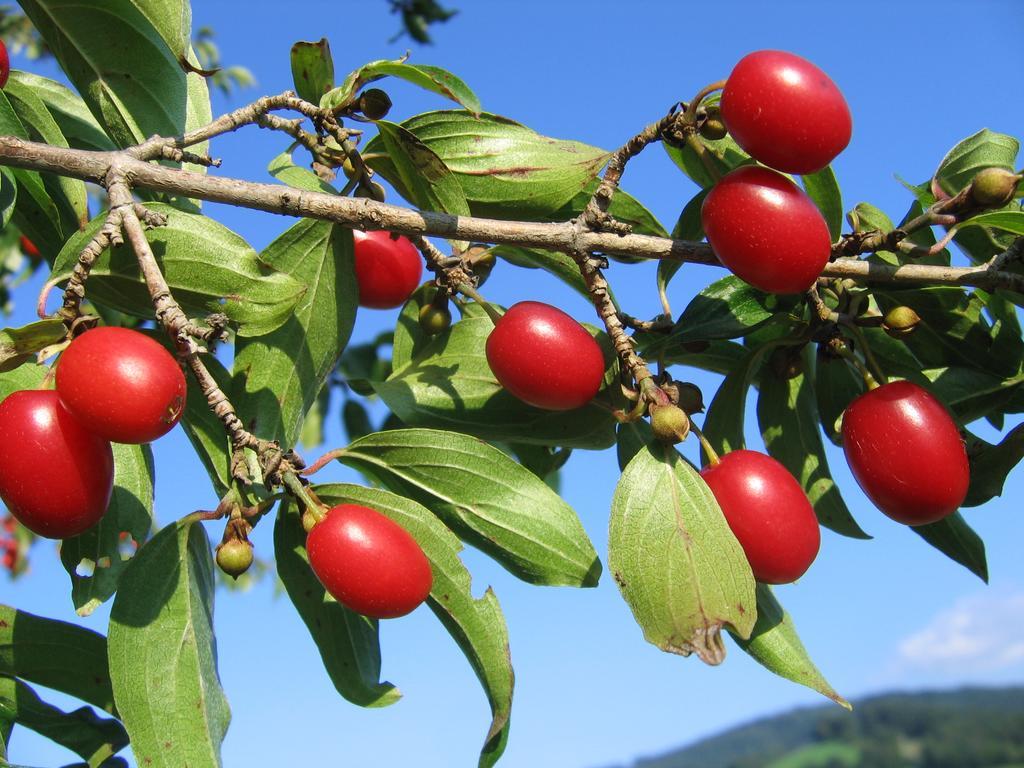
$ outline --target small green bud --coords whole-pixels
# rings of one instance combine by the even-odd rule
[[[678,406],[669,404],[665,405],[660,405],[652,403],[649,408],[652,429],[656,438],[660,441],[670,444],[675,444],[685,440],[690,430],[690,421],[683,409]]]
[[[1022,177],[1002,168],[990,167],[978,172],[971,183],[970,188],[971,199],[978,205],[988,207],[1000,207],[1010,202],[1015,195],[1018,183],[1021,181]]]
[[[432,336],[442,333],[450,327],[452,319],[451,313],[447,305],[439,306],[433,303],[429,303],[421,308],[419,314],[419,322],[422,330],[427,334]]]
[[[346,178],[351,179],[356,173],[356,169],[350,158],[346,156],[341,166],[341,168]]]
[[[897,306],[888,311],[884,316],[882,327],[888,335],[894,338],[902,338],[913,332],[922,320],[914,310],[906,306]]]
[[[392,105],[391,99],[382,89],[372,88],[362,92],[358,101],[358,108],[363,114],[367,118],[371,120],[379,120],[384,118],[388,113]]]
[[[231,539],[219,545],[216,551],[216,562],[219,568],[226,574],[236,579],[247,571],[254,561],[253,546],[248,540]]]

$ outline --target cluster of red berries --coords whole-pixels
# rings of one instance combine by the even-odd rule
[[[830,258],[831,239],[827,224],[812,199],[782,173],[810,174],[824,169],[849,143],[852,127],[850,111],[838,87],[813,63],[788,52],[767,50],[750,53],[738,62],[725,84],[721,97],[721,119],[734,141],[762,165],[745,165],[725,175],[711,190],[703,203],[701,217],[705,234],[720,261],[736,275],[757,288],[777,294],[801,293],[811,287]]]
[[[107,510],[112,491],[114,470],[111,442],[135,444],[151,442],[168,432],[178,421],[184,409],[186,390],[184,375],[175,358],[155,340],[140,332],[124,328],[104,327],[89,330],[74,339],[58,359],[55,390],[25,390],[12,393],[0,403],[0,496],[16,519],[36,534],[50,538],[65,538],[79,534],[96,524]]]

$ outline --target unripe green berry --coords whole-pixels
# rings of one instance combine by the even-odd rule
[[[254,561],[253,546],[248,540],[231,539],[219,545],[216,551],[216,561],[219,568],[226,574],[236,579],[247,571]]]
[[[357,187],[354,193],[354,197],[365,198],[369,198],[382,203],[385,199],[386,193],[382,185],[372,181],[365,185],[361,185]]]
[[[362,112],[364,116],[371,120],[379,120],[384,118],[388,113],[392,105],[391,99],[383,90],[372,88],[363,92],[358,101],[358,109]]]
[[[341,168],[345,176],[350,179],[355,175],[356,171],[355,167],[350,158],[346,156],[341,166]]]
[[[652,429],[656,438],[660,441],[670,444],[675,444],[684,441],[690,430],[690,422],[685,412],[678,406],[669,404],[661,405],[652,403],[649,408]]]
[[[1009,203],[1015,195],[1017,187],[1022,177],[1002,168],[992,167],[981,170],[974,178],[970,187],[970,197],[978,205],[988,207],[998,207]]]
[[[886,333],[894,338],[905,337],[914,331],[922,320],[912,308],[905,306],[898,306],[889,310],[884,316],[882,326]]]
[[[704,139],[711,140],[719,140],[725,137],[728,132],[724,123],[719,117],[709,117],[701,123],[698,130],[700,134]]]
[[[432,336],[443,332],[449,328],[451,324],[452,316],[450,311],[447,306],[440,306],[433,303],[424,306],[420,309],[419,316],[419,322],[422,329],[425,333]]]

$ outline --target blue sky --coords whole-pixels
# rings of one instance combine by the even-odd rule
[[[750,50],[782,47],[809,58],[830,74],[847,96],[854,118],[854,140],[834,164],[848,208],[868,200],[898,220],[911,201],[894,176],[923,181],[955,142],[983,127],[1019,135],[1024,116],[1019,56],[1024,10],[1018,2],[727,2],[721,3],[481,2],[451,0],[462,13],[434,30],[435,47],[412,46],[413,61],[447,67],[469,82],[487,110],[512,117],[542,133],[612,149],[705,84],[726,76],[734,62]],[[527,587],[474,551],[464,553],[478,592],[492,584],[508,617],[517,686],[505,766],[599,768],[654,754],[754,717],[823,700],[814,693],[773,677],[734,648],[720,669],[662,653],[646,644],[611,579],[588,591]],[[1024,578],[1020,570],[1022,479],[1011,478],[1001,499],[965,514],[989,544],[990,588],[872,508],[833,449],[829,461],[854,515],[875,540],[857,543],[825,531],[818,560],[800,583],[776,593],[792,615],[811,654],[838,691],[849,697],[881,690],[1024,681]],[[406,696],[387,710],[360,710],[337,696],[323,671],[315,647],[290,604],[266,580],[245,594],[219,590],[216,616],[221,674],[234,715],[224,748],[225,765],[473,766],[490,718],[486,702],[466,661],[428,610],[383,626],[384,673]],[[260,84],[227,100],[215,93],[215,114],[291,86],[288,53],[293,41],[329,37],[339,77],[366,61],[401,55],[411,41],[387,42],[399,26],[382,0],[357,3],[252,1],[244,3],[195,2],[193,24],[214,26],[224,63],[248,65]],[[206,478],[179,429],[156,444],[158,520],[163,524],[215,502]],[[608,513],[617,473],[614,452],[577,452],[564,472],[563,489],[601,554],[606,550]],[[656,146],[628,166],[623,185],[670,227],[695,189]],[[54,546],[44,542],[33,550],[33,571],[17,583],[0,582],[0,600],[43,615],[76,620]],[[528,298],[556,303],[579,318],[593,321],[591,306],[546,276],[499,265],[484,293],[503,305]],[[220,174],[266,181],[265,164],[285,147],[279,136],[251,128],[216,141],[213,152],[225,160]],[[652,265],[614,266],[608,274],[625,309],[638,317],[659,312]],[[261,249],[291,223],[279,217],[209,205],[206,210]],[[12,741],[11,759],[38,767],[72,762],[70,755],[20,730]],[[437,97],[386,80],[395,119],[448,106]],[[671,285],[670,298],[677,313],[719,270],[686,265]],[[395,320],[393,311],[363,311],[352,341],[368,340]],[[260,554],[272,552],[269,524],[253,536]],[[104,632],[108,613],[101,609],[82,623]],[[717,379],[693,373],[709,402]],[[28,320],[31,301],[23,294],[13,324]],[[338,446],[345,440],[333,416],[327,442]],[[53,66],[15,60],[15,65],[53,75]],[[330,468],[317,479],[356,479],[339,468]],[[756,424],[749,423],[748,441],[757,448]],[[697,458],[692,439],[682,451]]]

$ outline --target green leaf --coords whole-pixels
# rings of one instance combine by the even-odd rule
[[[1014,376],[1021,368],[1021,360],[1000,358],[992,354],[992,328],[983,315],[985,305],[981,296],[953,286],[933,286],[918,289],[877,291],[874,295],[883,314],[896,305],[910,306],[923,320],[912,334],[902,340],[906,346],[926,368],[939,368],[955,365],[971,367],[1000,376]]]
[[[13,212],[13,219],[18,229],[35,243],[45,257],[49,259],[58,252],[65,239],[64,227],[59,210],[51,198],[42,176],[38,172],[19,169],[7,169],[17,183],[16,195],[18,203]],[[29,134],[4,92],[0,91],[0,133],[29,140]]]
[[[295,164],[290,151],[285,151],[271,160],[267,171],[275,178],[283,183],[296,188],[333,194],[339,193],[333,186],[320,178],[310,169],[301,167]]]
[[[300,220],[270,244],[261,256],[261,261],[308,288],[284,324],[268,335],[238,341],[234,367],[234,390],[238,398],[236,403],[253,425],[255,433],[267,439],[276,439],[291,447],[298,437],[304,416],[312,405],[329,373],[333,370],[349,338],[355,318],[358,297],[355,277],[351,231],[328,222]]]
[[[470,210],[459,181],[438,155],[411,132],[400,125],[381,119],[377,124],[379,135],[397,176],[393,181],[396,189],[402,190],[402,195],[421,210],[444,212],[468,217]]]
[[[35,358],[36,353],[45,348],[63,341],[66,335],[66,329],[61,319],[47,318],[29,324],[20,328],[7,328],[0,330],[0,371],[11,370]]]
[[[82,700],[116,716],[107,658],[107,640],[101,635],[78,625],[41,617],[0,604],[0,674],[16,676],[26,681],[56,690]]]
[[[1005,379],[971,368],[953,366],[945,368],[923,370],[924,384],[954,415],[960,423],[967,423],[994,413],[1001,412],[1002,407],[1011,400],[1024,382],[1024,374]]]
[[[837,240],[841,234],[844,218],[841,191],[831,166],[826,166],[823,170],[801,177],[804,189],[814,202],[821,212],[827,224],[833,242]]]
[[[72,581],[72,601],[78,614],[86,617],[116,592],[122,573],[133,553],[130,547],[142,545],[148,537],[153,524],[152,512],[154,471],[152,454],[149,446],[112,444],[115,471],[113,493],[107,510],[98,524],[84,533],[63,541],[60,548],[61,560]],[[123,533],[130,535],[130,540],[120,540]]]
[[[842,535],[862,539],[870,538],[857,524],[842,498],[838,487],[831,476],[819,428],[819,417],[812,379],[806,371],[813,371],[813,360],[809,348],[804,347],[803,356],[804,372],[790,379],[783,379],[771,372],[770,366],[762,377],[757,405],[758,421],[768,453],[782,464],[797,480],[806,493],[821,524]]]
[[[13,720],[16,724],[26,727],[68,749],[88,761],[89,766],[99,766],[109,757],[128,745],[128,737],[120,723],[113,719],[98,717],[90,707],[83,707],[71,712],[65,712],[42,701],[31,687],[18,680],[0,674],[0,721]]]
[[[132,0],[132,4],[143,14],[162,38],[170,50],[179,60],[185,57],[191,43],[191,8],[189,0]]]
[[[1019,142],[1011,136],[983,129],[960,142],[950,150],[940,163],[935,177],[944,191],[951,195],[956,194],[970,182],[979,171],[989,167],[999,167],[1012,171],[1019,148]]]
[[[841,422],[842,416],[849,404],[864,391],[864,385],[862,379],[853,367],[843,359],[833,359],[818,355],[815,364],[815,379],[814,390],[817,400],[817,408],[821,425],[827,438],[835,445],[841,445]]]
[[[937,522],[920,526],[914,526],[910,528],[938,550],[965,567],[984,581],[988,583],[988,568],[984,542],[980,537],[967,523],[958,511]]]
[[[700,139],[705,148],[706,155],[716,169],[716,175],[712,175],[693,149],[689,146],[677,147],[662,141],[662,146],[675,164],[693,181],[704,190],[712,187],[722,175],[750,161],[749,157],[736,143],[730,135],[718,140]]]
[[[516,266],[529,269],[542,269],[554,276],[583,296],[589,299],[590,295],[576,262],[570,257],[562,252],[523,247],[503,246],[494,247],[493,254]]]
[[[765,355],[773,345],[768,344],[747,352],[746,357],[727,374],[710,404],[703,423],[703,433],[712,447],[719,455],[745,447],[744,426],[747,391],[759,373]],[[702,449],[702,465],[707,466],[709,458]]]
[[[186,376],[187,386],[186,408],[181,420],[182,428],[204,466],[219,497],[223,496],[231,484],[231,469],[232,447],[223,423],[210,409],[200,386],[193,376]],[[231,392],[231,375],[215,357],[207,355],[203,357],[203,362],[223,392]],[[166,334],[160,334],[166,339]]]
[[[205,126],[212,122],[212,107],[206,78],[195,72],[189,72],[186,77],[186,113],[185,128],[186,132]],[[191,67],[198,68],[200,64],[188,40],[189,29],[186,30],[187,59]],[[203,174],[207,173],[207,166],[185,163],[182,167],[189,171]],[[189,200],[179,206],[197,213],[201,205],[201,200]],[[191,151],[200,154],[208,152],[209,140],[190,146]]]
[[[648,642],[665,651],[685,655],[695,653],[708,664],[718,664],[724,659],[725,651],[719,632],[726,625],[742,637],[749,637],[756,619],[754,579],[743,553],[708,486],[674,448],[653,443],[636,454],[622,474],[613,497],[609,534],[609,567],[622,594]]]
[[[962,506],[967,507],[979,506],[1002,494],[1007,475],[1024,457],[1024,425],[1018,425],[994,445],[976,438],[969,439],[970,484],[966,498]]]
[[[481,109],[479,101],[471,89],[460,79],[451,73],[437,66],[408,64],[403,61],[378,60],[367,64],[350,73],[341,85],[325,94],[320,101],[320,106],[327,109],[338,110],[351,104],[362,87],[369,83],[388,76],[400,78],[416,86],[441,95],[461,105],[474,115],[479,114]]]
[[[509,652],[507,626],[495,593],[488,587],[481,599],[474,599],[471,590],[471,575],[458,557],[463,545],[428,509],[415,502],[385,491],[346,484],[316,486],[319,498],[330,504],[352,503],[371,507],[398,523],[416,539],[431,562],[433,582],[428,605],[462,649],[484,689],[491,707],[492,720],[480,757],[479,766],[493,766],[501,755],[507,742],[514,678]]]
[[[990,227],[1018,235],[1024,235],[1024,211],[1019,210],[1006,210],[984,213],[966,220],[958,226],[960,230],[975,226],[982,227]]]
[[[779,297],[755,289],[735,276],[730,275],[713,283],[698,293],[682,313],[669,337],[672,343],[683,343],[701,340],[728,339],[745,336],[771,319],[780,306]]]
[[[851,705],[833,689],[812,661],[797,634],[795,626],[790,616],[778,602],[769,586],[759,583],[756,590],[757,602],[757,621],[749,639],[743,639],[733,634],[733,638],[741,648],[760,664],[775,674],[819,692],[847,709],[852,709]]]
[[[360,471],[390,490],[425,505],[462,539],[491,556],[517,577],[529,582],[549,585],[596,586],[601,570],[600,562],[575,512],[539,478],[494,447],[466,435],[425,429],[401,429],[367,435],[349,444],[338,460]]]
[[[551,139],[507,118],[485,113],[477,117],[465,111],[441,111],[421,114],[402,122],[402,127],[414,134],[442,160],[458,180],[473,215],[507,219],[511,218],[542,219],[568,203],[597,176],[609,157],[608,152],[577,142]],[[371,166],[394,184],[398,175],[393,163],[389,158],[382,138],[378,135],[365,147],[364,155]]]
[[[6,229],[10,223],[16,207],[17,201],[17,179],[13,172],[7,168],[2,168],[0,171],[0,228]]]
[[[20,5],[54,53],[60,65],[97,119],[121,148],[136,144],[153,135],[172,136],[183,134],[186,125],[187,97],[186,76],[178,61],[181,51],[174,52],[161,36],[179,40],[182,17],[172,20],[164,7],[146,3],[150,13],[140,12],[140,5],[130,0],[108,0],[102,4],[71,2],[67,0],[24,0]],[[159,28],[151,22],[161,20]]]
[[[155,203],[146,205],[150,210],[167,216],[167,225],[150,229],[146,234],[173,294],[189,316],[203,316],[212,312],[222,312],[239,325],[239,335],[252,336],[268,333],[287,321],[306,290],[304,285],[289,275],[270,269],[241,237],[209,217],[183,212],[168,204]],[[139,271],[134,253],[128,244],[104,251],[90,271],[89,296],[102,304],[134,316],[153,317],[152,303]],[[54,265],[53,278],[62,281],[69,277],[81,251],[105,222],[105,213],[94,219],[84,231],[73,236],[63,247]]]
[[[209,543],[202,525],[189,519],[165,527],[140,549],[127,568],[111,612],[108,644],[111,678],[120,716],[131,738],[132,749],[138,763],[147,766],[220,766],[220,747],[231,716],[216,670],[216,648],[213,630],[214,573]]]
[[[610,446],[614,440],[614,420],[606,410],[592,404],[570,411],[554,412],[527,405],[503,389],[492,374],[485,355],[485,344],[494,323],[487,317],[467,317],[451,326],[447,331],[432,338],[408,364],[394,371],[385,382],[374,383],[374,389],[394,413],[407,424],[457,430],[491,440],[513,441],[598,449]],[[614,366],[609,363],[610,371],[606,376],[606,385],[614,375]],[[612,359],[605,343],[606,362]],[[602,337],[591,329],[601,344]]]
[[[657,348],[657,356],[665,365],[678,364],[698,368],[726,376],[746,355],[749,349],[735,342],[724,340],[713,341],[702,341]],[[652,334],[638,334],[633,337],[638,340],[641,353],[646,355],[645,351],[650,344]]]
[[[654,440],[653,431],[648,421],[644,419],[637,419],[632,421],[620,423],[617,427],[617,459],[620,471],[624,471],[626,467],[636,454],[645,449]]]
[[[35,94],[45,105],[56,122],[70,146],[77,149],[100,151],[113,151],[117,148],[94,117],[80,96],[59,82],[28,72],[11,70],[9,82],[16,83]]]
[[[305,546],[306,536],[298,509],[287,500],[280,507],[274,529],[274,543],[277,571],[292,602],[317,645],[327,673],[339,694],[355,704],[366,707],[383,707],[394,703],[402,697],[400,691],[390,683],[380,681],[381,661],[378,632],[378,621],[355,613],[333,599],[326,591],[310,567]]]
[[[65,148],[69,146],[59,126],[45,104],[29,85],[16,78],[8,81],[4,89],[5,95],[27,130],[30,139],[53,146]],[[85,183],[81,180],[49,174],[42,174],[43,182],[51,192],[54,201],[60,210],[65,231],[73,231],[88,222],[88,203]]]
[[[296,92],[299,97],[314,104],[319,104],[322,97],[334,87],[334,65],[328,41],[325,37],[317,42],[299,41],[292,45],[291,52],[291,69]]]

